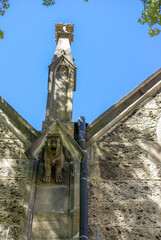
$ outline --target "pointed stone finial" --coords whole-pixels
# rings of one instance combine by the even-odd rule
[[[59,23],[55,23],[55,40],[58,44],[58,41],[59,37],[64,37],[62,36],[67,37],[69,38],[70,45],[72,41],[73,43],[73,34],[74,24],[67,24]]]

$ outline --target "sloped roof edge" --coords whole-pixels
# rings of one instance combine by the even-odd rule
[[[47,134],[52,132],[55,128],[59,133],[61,133],[63,139],[63,143],[71,153],[81,161],[84,161],[85,155],[84,151],[81,148],[78,144],[71,136],[64,127],[58,119],[57,119],[40,135],[26,151],[26,155],[29,157],[31,156],[37,158],[38,158],[40,152],[42,147],[45,143],[46,138]]]
[[[74,64],[63,54],[62,54],[57,58],[53,60],[55,61],[51,61],[53,62],[48,66],[49,68],[53,65],[54,65],[62,59],[60,58],[64,58],[66,61],[67,59],[67,61],[73,68],[77,68],[75,64]]]
[[[92,138],[108,124],[112,121],[123,112],[136,102],[137,103],[140,98],[141,102],[144,99],[141,97],[147,93],[148,93],[152,94],[150,90],[151,89],[153,90],[154,85],[155,87],[155,92],[160,86],[160,85],[156,83],[160,83],[161,77],[161,68],[158,70],[140,84],[130,92],[112,106],[106,111],[97,118],[87,126],[87,130],[86,134],[87,138],[87,142],[91,142],[91,138]]]
[[[39,132],[35,129],[16,111],[1,97],[0,98],[0,110],[2,110],[2,112],[0,116],[0,121],[4,123],[12,132],[26,144],[28,145],[32,143],[39,135]]]

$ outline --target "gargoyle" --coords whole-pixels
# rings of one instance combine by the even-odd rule
[[[45,175],[43,179],[43,181],[48,183],[51,181],[52,167],[53,165],[55,168],[55,179],[56,183],[62,183],[64,180],[62,174],[62,170],[64,165],[65,157],[63,150],[62,139],[60,134],[47,135],[44,150],[42,156],[44,159]]]

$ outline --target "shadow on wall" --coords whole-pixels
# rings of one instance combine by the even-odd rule
[[[25,184],[28,177],[28,172],[29,162],[24,154],[24,146],[8,129],[4,127],[0,123],[0,207],[1,211],[0,216],[0,239],[3,240],[10,239],[17,240],[18,238],[22,218],[25,190]]]
[[[48,95],[47,110],[46,119],[57,119],[62,120],[71,121],[72,115],[72,100],[73,102],[74,81],[73,77],[74,71],[69,65],[65,59],[60,59],[60,63],[56,63],[57,67],[51,65],[50,67],[49,80],[48,90],[49,94]]]
[[[127,118],[106,134],[92,146],[92,159],[89,165],[89,239],[124,240],[135,240],[133,239],[152,240],[161,239],[161,223],[160,219],[161,201],[161,187],[160,183],[161,179],[161,145],[156,142],[156,124],[136,123]],[[136,109],[133,114],[137,114]]]

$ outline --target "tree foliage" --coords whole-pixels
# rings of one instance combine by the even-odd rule
[[[55,4],[55,1],[53,0],[43,0],[43,3],[42,4],[46,6],[50,6]]]
[[[0,0],[0,15],[3,16],[7,8],[8,9],[10,5],[9,3],[9,0]],[[0,38],[4,39],[3,38],[3,31],[0,30]]]
[[[149,32],[148,32],[151,37],[153,37],[157,35],[161,32],[160,25],[161,27],[161,0],[141,0],[144,6],[144,11],[143,9],[141,18],[138,19],[138,22],[143,25],[146,24],[148,24],[149,28]],[[8,9],[10,5],[9,2],[11,0],[0,0],[0,15],[2,16],[4,15],[6,10]],[[42,4],[47,7],[55,4],[56,3],[55,0],[42,0]],[[0,38],[3,39],[4,35],[3,31],[1,29],[0,31]],[[83,0],[86,2],[88,2],[88,0]]]
[[[147,24],[148,24],[149,28],[149,32],[148,32],[151,37],[153,37],[157,35],[161,32],[160,28],[161,24],[161,0],[140,0],[143,2],[144,6],[144,11],[143,9],[141,18],[138,19],[138,22],[142,24],[142,25]]]

